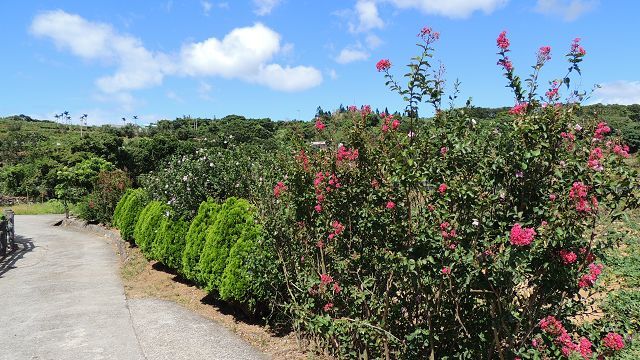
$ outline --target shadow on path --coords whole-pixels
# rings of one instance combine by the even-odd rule
[[[22,236],[16,234],[15,239],[15,244],[16,248],[11,252],[4,257],[0,259],[0,279],[6,273],[10,270],[16,267],[15,265],[19,260],[23,258],[24,254],[33,250],[35,247],[31,238],[26,237]]]

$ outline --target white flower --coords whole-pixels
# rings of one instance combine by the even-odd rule
[[[576,124],[574,127],[575,130],[577,131],[581,131],[583,129],[581,125],[580,124]]]
[[[479,227],[479,220],[474,218],[472,224],[472,225],[477,227],[478,225]]]
[[[471,123],[474,127],[477,123],[478,122],[474,119],[471,119]]]
[[[410,132],[406,135],[410,138],[411,138],[415,137],[415,133],[412,131],[408,131]]]
[[[188,179],[187,175],[186,174],[185,177],[184,175],[182,179],[185,183]]]
[[[212,167],[214,166],[213,162],[210,162],[209,166]]]

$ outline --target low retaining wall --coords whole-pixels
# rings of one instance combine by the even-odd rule
[[[128,254],[126,250],[127,244],[120,236],[118,230],[105,227],[104,225],[94,224],[90,224],[82,220],[74,218],[70,218],[62,220],[62,226],[71,228],[92,233],[106,238],[113,242],[117,249],[117,252],[123,262],[127,260]]]

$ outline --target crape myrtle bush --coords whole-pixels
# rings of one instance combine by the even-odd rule
[[[113,217],[113,225],[119,229],[122,239],[130,242],[134,242],[134,231],[138,218],[148,202],[148,195],[144,189],[128,189],[126,193],[122,196],[115,209]]]
[[[198,149],[194,154],[172,158],[166,167],[143,177],[141,181],[143,186],[154,200],[158,200],[168,204],[181,216],[185,216],[191,219],[195,216],[201,203],[209,197],[220,202],[230,197],[252,198],[260,196],[255,194],[266,188],[265,180],[262,174],[269,173],[266,169],[273,167],[274,157],[260,148],[252,146],[237,146],[229,145],[229,148]]]
[[[571,77],[576,75],[585,52],[576,38],[567,55],[570,71],[538,95],[538,73],[551,56],[549,47],[540,48],[532,73],[523,83],[508,58],[509,42],[504,32],[498,37],[499,62],[517,101],[508,118],[494,128],[480,127],[465,114],[466,108],[440,110],[444,86],[441,69],[432,69],[429,62],[439,34],[426,27],[419,33],[421,54],[410,62],[406,85],[400,85],[392,75],[390,60],[381,60],[376,68],[385,74],[388,86],[406,100],[408,120],[386,115],[377,130],[365,126],[371,114],[368,107],[350,109],[353,125],[346,144],[318,151],[303,147],[292,153],[272,191],[272,201],[263,203],[265,233],[279,268],[278,279],[263,280],[283,287],[277,300],[297,331],[332,355],[344,358],[446,358],[553,359],[561,357],[593,358],[610,355],[628,343],[612,326],[595,333],[581,333],[572,319],[586,310],[590,294],[604,266],[600,260],[604,249],[612,245],[605,239],[596,239],[602,218],[617,219],[625,208],[638,205],[637,173],[625,165],[626,149],[602,118],[579,119],[574,115],[584,94],[571,87]],[[416,127],[420,103],[432,103],[437,113],[425,126]],[[316,121],[316,130],[329,140],[333,135],[323,119]]]
[[[130,185],[131,182],[126,173],[121,170],[117,169],[112,171],[100,171],[97,176],[92,192],[85,197],[79,204],[79,217],[88,221],[94,221],[106,224],[111,224],[114,210],[125,192]]]

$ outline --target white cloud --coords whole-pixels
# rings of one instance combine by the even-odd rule
[[[172,72],[172,66],[166,55],[159,53],[152,53],[145,48],[140,40],[130,36],[118,34],[110,25],[90,22],[77,15],[67,13],[61,10],[57,10],[43,13],[37,16],[31,24],[30,30],[35,36],[50,38],[61,49],[67,49],[75,55],[88,60],[100,60],[117,64],[118,69],[114,75],[100,78],[96,82],[96,86],[106,93],[112,93],[140,89],[161,84],[165,74]]]
[[[335,69],[332,69],[328,70],[328,72],[329,77],[333,80],[336,80],[338,77],[338,75]]]
[[[210,95],[211,91],[212,91],[212,87],[209,83],[202,81],[201,81],[199,85],[198,90],[199,97],[205,100],[210,100],[212,99]]]
[[[203,9],[204,14],[207,16],[209,16],[209,14],[213,7],[213,5],[211,2],[204,0],[200,2]]]
[[[112,94],[114,99],[121,99],[123,104],[133,104],[129,91],[161,85],[165,76],[178,75],[199,77],[204,76],[221,76],[227,78],[237,78],[247,82],[261,84],[276,90],[287,91],[298,91],[319,85],[322,81],[321,73],[313,67],[303,66],[283,66],[272,63],[275,56],[290,53],[293,48],[292,44],[281,45],[279,33],[259,23],[249,27],[236,28],[219,40],[213,37],[200,42],[186,43],[177,56],[170,56],[161,52],[153,52],[146,49],[140,40],[129,35],[118,33],[111,25],[87,21],[80,16],[57,10],[39,14],[32,23],[29,31],[36,36],[51,39],[58,48],[69,51],[73,54],[87,60],[96,60],[116,67],[115,73],[95,80],[97,86],[105,95]]]
[[[506,4],[509,0],[449,0],[445,1],[439,0],[381,0],[388,2],[401,9],[416,9],[427,14],[439,15],[452,18],[467,18],[475,12],[480,11],[489,14]]]
[[[562,17],[566,21],[573,21],[585,13],[594,9],[598,2],[597,0],[537,0],[535,11],[545,15],[558,16]]]
[[[167,98],[172,100],[176,102],[183,103],[184,101],[184,99],[178,95],[178,94],[171,90],[168,90],[166,94]]]
[[[347,48],[342,49],[338,56],[336,57],[335,61],[341,64],[347,64],[352,62],[361,61],[367,60],[369,58],[369,54],[365,51],[361,49],[357,48],[351,48],[347,47]]]
[[[254,11],[257,15],[262,16],[264,16],[270,14],[275,7],[280,4],[282,0],[253,0],[253,2],[256,7]]]
[[[612,82],[601,84],[600,88],[596,89],[592,97],[593,100],[589,103],[616,104],[628,105],[633,104],[640,104],[640,81],[617,80]]]
[[[356,4],[355,9],[358,19],[358,25],[350,24],[350,31],[355,33],[360,32],[364,32],[369,31],[373,29],[380,28],[384,27],[384,22],[379,16],[377,5],[374,0],[358,0]]]
[[[189,44],[183,47],[181,54],[181,71],[191,76],[214,75],[229,78],[239,78],[249,82],[261,84],[276,90],[285,91],[299,91],[319,85],[322,81],[322,75],[316,68],[304,66],[285,66],[269,63],[275,55],[287,52],[292,47],[286,44],[281,46],[279,34],[259,23],[251,27],[237,28],[232,31],[221,40],[210,38],[202,42]]]
[[[366,36],[365,41],[369,49],[375,49],[379,47],[379,46],[383,44],[383,40],[374,34],[370,34]]]

